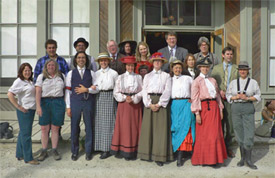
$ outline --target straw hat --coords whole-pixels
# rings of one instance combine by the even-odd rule
[[[108,59],[110,62],[112,59],[113,58],[109,57],[109,54],[105,52],[101,53],[99,53],[98,58],[94,60],[97,62],[98,62],[102,59]]]

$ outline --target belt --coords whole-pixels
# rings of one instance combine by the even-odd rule
[[[252,101],[235,101],[235,100],[232,102],[237,103],[252,103]]]
[[[202,102],[206,101],[208,106],[208,112],[210,109],[210,101],[215,101],[216,99],[217,98],[214,98],[210,99],[205,99],[200,101]]]
[[[132,96],[138,94],[136,93],[121,93],[127,96]]]
[[[174,100],[181,100],[188,99],[192,99],[190,98],[171,98]]]
[[[108,89],[110,90],[100,90],[100,92],[109,92],[114,90],[112,89]]]
[[[163,94],[161,93],[148,93],[149,95],[154,96],[161,96]]]
[[[42,99],[60,99],[65,97],[63,96],[61,97],[42,97]]]

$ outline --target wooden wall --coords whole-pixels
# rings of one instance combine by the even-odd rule
[[[224,46],[231,46],[234,50],[235,53],[233,63],[234,63],[238,64],[240,60],[240,0],[236,0],[230,1],[232,0],[226,0],[225,3],[225,33],[226,45]]]
[[[133,39],[133,0],[122,0],[124,1],[120,1],[120,41],[123,41],[125,39]]]
[[[99,5],[100,10],[99,19],[100,17],[99,26],[99,43],[100,41],[99,48],[100,52],[107,52],[107,49],[106,44],[108,40],[108,0],[100,0]]]

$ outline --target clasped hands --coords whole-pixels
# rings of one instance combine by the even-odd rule
[[[149,106],[152,111],[155,112],[159,110],[161,106],[160,106],[157,104],[150,104],[150,106]]]

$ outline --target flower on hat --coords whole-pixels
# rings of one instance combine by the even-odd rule
[[[158,57],[163,58],[164,58],[163,54],[160,52],[154,52],[156,53],[152,54],[151,59],[154,58],[160,58]]]

